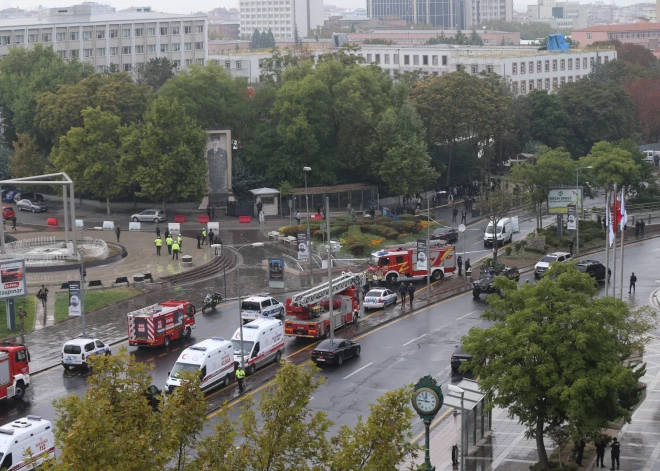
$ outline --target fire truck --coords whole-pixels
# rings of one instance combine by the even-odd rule
[[[30,385],[29,365],[28,364],[30,358],[27,348],[23,345],[3,341],[0,345],[0,399],[10,398],[21,399],[24,395],[26,390]]]
[[[285,335],[304,338],[326,338],[330,332],[330,313],[324,310],[322,304],[329,306],[330,284],[326,282],[287,299],[285,306],[287,316],[284,323]],[[356,324],[362,308],[360,291],[364,283],[364,275],[345,272],[332,280],[333,309],[333,323],[335,330],[339,329],[349,324]]]
[[[170,341],[182,338],[189,338],[193,329],[195,329],[195,307],[188,301],[172,300],[149,306],[127,313],[129,345],[134,346],[169,346]]]
[[[425,250],[419,256],[415,242],[406,244],[391,246],[372,252],[369,261],[369,273],[374,274],[379,270],[383,272],[383,277],[389,283],[395,283],[399,280],[404,281],[425,278],[428,274]],[[457,259],[455,247],[451,245],[445,245],[444,241],[430,241],[429,252],[432,280],[441,280],[446,274],[455,272]]]

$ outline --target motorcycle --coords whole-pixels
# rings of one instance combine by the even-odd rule
[[[222,296],[218,293],[213,293],[213,295],[207,294],[204,299],[202,310],[202,314],[203,313],[208,309],[209,309],[213,310],[222,300]]]

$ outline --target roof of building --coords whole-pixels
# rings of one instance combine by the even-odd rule
[[[82,15],[73,15],[29,17],[25,17],[5,19],[0,19],[0,28],[20,27],[41,26],[51,24],[67,24],[123,22],[136,21],[155,21],[160,19],[167,20],[172,20],[194,18],[203,19],[207,16],[148,12],[119,12],[115,13]]]
[[[572,32],[625,32],[660,31],[660,23],[640,22],[642,23],[638,23],[615,25],[596,25],[581,29],[575,30]]]

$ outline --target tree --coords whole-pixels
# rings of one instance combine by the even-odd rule
[[[109,112],[104,112],[97,108],[88,108],[82,112],[84,126],[70,129],[66,135],[60,138],[58,145],[54,148],[51,154],[51,160],[55,167],[60,171],[66,172],[74,181],[78,190],[96,197],[106,199],[107,216],[111,214],[110,207],[110,199],[120,194],[124,189],[119,173],[119,165],[121,153],[120,128],[120,118]]]
[[[49,163],[47,158],[39,149],[36,138],[24,133],[19,133],[13,144],[14,149],[14,153],[10,158],[9,169],[12,177],[17,178],[33,176],[47,173]]]
[[[272,32],[272,31],[269,27],[268,34],[268,47],[271,48],[275,48],[276,46],[276,40],[273,33]]]
[[[10,148],[0,144],[0,179],[7,179],[11,178],[10,166],[11,164],[11,157],[14,155],[14,151]]]
[[[155,201],[163,201],[163,210],[166,202],[199,200],[206,189],[206,158],[204,151],[208,135],[195,121],[186,114],[184,108],[176,100],[171,101],[160,95],[151,104],[145,114],[143,123],[135,124],[122,131],[122,146],[124,150],[120,163],[123,183],[139,185],[138,195],[143,196]]]
[[[550,148],[556,148],[563,147],[572,131],[568,128],[569,119],[563,104],[557,94],[551,94],[544,90],[534,90],[528,94],[516,97],[512,104],[511,111],[513,118],[513,124],[520,146],[524,147],[529,141],[538,142]]]
[[[602,141],[595,144],[587,156],[580,159],[577,163],[581,166],[591,166],[594,168],[590,170],[590,180],[594,186],[607,190],[615,183],[620,187],[624,185],[629,188],[638,186],[643,181],[644,177],[643,166],[641,160],[641,156],[634,157],[629,146]]]
[[[479,46],[483,46],[484,44],[482,37],[477,33],[475,29],[473,29],[469,39],[469,44],[472,45]]]
[[[260,33],[258,29],[255,29],[251,38],[250,49],[259,49],[261,46],[261,37]]]
[[[625,61],[642,67],[649,68],[653,66],[658,62],[652,51],[646,47],[640,45],[629,43],[624,43],[617,47],[617,60]]]
[[[136,69],[137,77],[136,83],[141,84],[146,84],[154,90],[159,90],[168,80],[174,76],[174,70],[175,66],[167,57],[151,58],[146,64],[141,62]]]
[[[480,201],[479,205],[483,215],[487,218],[489,227],[491,225],[494,232],[493,243],[493,260],[497,262],[498,250],[497,227],[500,221],[506,217],[511,211],[514,205],[514,196],[505,191],[501,187],[497,187],[494,191],[487,193],[485,198]],[[503,236],[505,239],[507,236]]]
[[[637,121],[640,123],[642,135],[642,141],[648,143],[652,143],[660,141],[660,78],[642,78],[634,81],[625,87],[632,98],[636,105],[637,117]]]
[[[527,434],[536,440],[540,470],[548,470],[549,464],[544,439],[549,425],[566,423],[584,437],[592,436],[608,425],[609,421],[621,418],[630,420],[631,408],[621,404],[621,399],[637,388],[637,379],[631,370],[621,363],[646,341],[646,334],[655,327],[656,313],[649,309],[636,310],[625,302],[611,297],[597,299],[593,279],[587,274],[580,273],[573,264],[554,264],[538,284],[524,284],[517,289],[516,282],[499,276],[494,282],[497,288],[503,290],[503,295],[488,297],[489,309],[482,314],[483,318],[495,324],[487,328],[472,328],[463,341],[464,350],[472,354],[475,359],[468,366],[480,380],[481,388],[487,392],[488,407],[497,406],[508,408],[510,417],[516,417],[526,428]]]

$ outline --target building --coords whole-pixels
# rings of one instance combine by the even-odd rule
[[[487,21],[496,20],[513,21],[513,0],[463,0],[464,19],[462,29],[471,29]]]
[[[209,18],[209,24],[220,23],[238,23],[240,19],[240,14],[238,9],[234,8],[226,9],[228,8],[219,7],[221,8],[216,8],[208,12],[207,14]]]
[[[234,40],[238,40],[240,37],[240,24],[237,22],[233,22],[213,23],[209,22],[208,28],[210,32],[216,32],[218,36],[225,39]]]
[[[435,27],[450,28],[461,28],[463,17],[462,0],[428,0],[424,1],[414,0],[367,0],[367,17],[374,18],[398,17],[411,24],[428,24]]]
[[[640,45],[652,50],[657,50],[659,46],[660,36],[660,23],[640,22],[640,23],[617,25],[603,25],[593,26],[573,31],[571,34],[572,39],[578,41],[580,45],[587,46],[597,41],[617,40],[623,43],[630,43]]]
[[[81,5],[85,6],[89,6],[91,10],[91,14],[106,14],[115,13],[116,9],[109,5],[102,4],[95,2],[82,2]]]
[[[586,27],[588,24],[588,5],[582,5],[578,2],[558,2],[555,0],[538,0],[537,5],[528,5],[527,10],[529,20],[536,22],[542,22],[547,23],[556,30],[567,29],[577,29]]]
[[[308,37],[311,30],[324,26],[323,0],[271,0],[267,2],[260,0],[240,0],[239,4],[240,20],[240,35],[245,38],[252,35],[255,29],[262,31],[271,30],[275,38],[293,38],[297,36],[301,38]]]
[[[399,45],[425,45],[429,39],[442,37],[451,38],[457,34],[456,30],[401,30],[376,30],[372,32],[348,33],[348,39],[350,43],[361,45],[365,43],[369,44],[369,40],[380,39]],[[490,46],[511,45],[516,46],[520,45],[520,32],[505,32],[490,30],[480,30],[477,31],[485,45]]]
[[[131,71],[138,65],[158,57],[168,57],[177,67],[185,68],[193,64],[205,64],[208,58],[207,45],[207,16],[180,15],[161,13],[139,12],[132,13],[92,14],[90,5],[77,5],[72,7],[51,9],[42,11],[42,16],[35,18],[0,19],[0,56],[5,57],[11,47],[31,47],[37,43],[51,46],[64,59],[76,58],[93,64],[97,71],[103,71],[113,63],[122,71]]]

